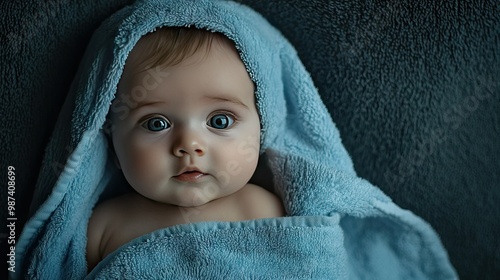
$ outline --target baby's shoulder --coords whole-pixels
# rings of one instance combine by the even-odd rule
[[[123,201],[122,197],[118,197],[110,199],[98,204],[93,210],[87,225],[87,257],[88,267],[90,270],[102,259],[104,252],[104,247],[110,234],[108,229],[115,223],[121,219],[118,217],[122,215],[121,210],[123,210],[124,201]]]
[[[94,209],[88,225],[90,233],[93,232],[98,235],[103,235],[107,228],[108,228],[132,219],[138,213],[137,209],[141,209],[140,205],[145,202],[141,202],[144,198],[137,194],[133,192],[109,199],[98,204]]]
[[[249,219],[256,219],[263,218],[280,217],[285,215],[283,204],[279,197],[266,189],[257,185],[249,183],[243,188],[238,192],[238,202],[241,207],[245,215],[249,217]]]
[[[96,206],[93,211],[92,218],[101,219],[111,218],[117,215],[123,215],[130,211],[132,206],[136,205],[136,203],[140,200],[140,196],[136,194],[131,192],[123,195],[106,200]]]

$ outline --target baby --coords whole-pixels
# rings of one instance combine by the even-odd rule
[[[158,229],[180,224],[204,221],[235,221],[284,216],[284,211],[281,201],[272,193],[256,185],[248,183],[256,169],[259,156],[260,123],[254,100],[254,85],[233,43],[221,34],[192,28],[161,28],[141,38],[128,57],[109,116],[112,128],[109,134],[116,157],[116,161],[128,182],[136,191],[106,201],[95,208],[88,226],[87,258],[89,271],[106,256],[121,246],[135,238]]]

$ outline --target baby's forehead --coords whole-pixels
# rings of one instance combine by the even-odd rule
[[[210,85],[220,80],[224,80],[229,84],[233,82],[229,80],[231,77],[241,79],[242,77],[249,80],[254,86],[246,67],[234,45],[216,40],[204,40],[203,45],[195,46],[193,50],[182,50],[176,49],[175,52],[169,52],[155,44],[150,37],[145,37],[146,40],[138,42],[129,55],[125,64],[121,79],[118,85],[119,90],[125,86],[129,89],[139,85],[149,90],[149,83],[162,82],[166,80],[171,82],[188,73],[198,73],[199,76],[192,77],[193,81],[201,79],[207,76],[212,77],[213,81],[209,79]],[[188,80],[187,83],[192,82]]]
[[[129,54],[125,64],[125,70],[132,68],[138,72],[149,69],[159,67],[163,67],[176,66],[198,54],[198,58],[205,58],[215,48],[220,49],[228,53],[235,53],[240,57],[236,49],[234,42],[221,33],[200,29],[184,27],[163,27],[142,36]]]
[[[203,30],[204,34],[185,35],[185,39],[175,37],[173,42],[166,42],[170,35],[160,34],[157,39],[153,33],[143,37],[135,46],[129,56],[119,83],[115,103],[122,99],[129,100],[146,99],[146,101],[172,99],[183,95],[195,96],[202,99],[206,96],[216,100],[225,100],[244,99],[245,106],[255,106],[255,86],[239,54],[233,44],[229,39]],[[179,46],[192,47],[193,49],[181,49]],[[196,45],[186,45],[187,42],[191,42]],[[188,36],[199,36],[195,39]],[[168,52],[169,48],[176,53]],[[209,36],[215,36],[212,40]],[[224,42],[219,40],[225,38]],[[170,56],[166,58],[162,56]]]

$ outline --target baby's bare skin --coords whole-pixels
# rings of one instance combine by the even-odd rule
[[[87,254],[89,271],[100,261],[124,244],[136,238],[159,229],[176,225],[190,223],[206,221],[239,221],[284,216],[284,211],[281,202],[275,195],[256,185],[248,184],[235,193],[231,195],[217,199],[203,205],[195,207],[183,207],[157,202],[146,198],[134,192],[112,199],[101,204],[94,211],[89,227]]]

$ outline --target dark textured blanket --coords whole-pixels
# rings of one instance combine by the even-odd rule
[[[300,1],[254,1],[241,1],[257,10],[284,33],[296,48],[302,60],[311,74],[341,134],[359,175],[371,181],[392,197],[395,202],[423,217],[437,230],[461,279],[491,279],[500,273],[499,207],[496,202],[500,200],[500,79],[500,7],[495,1],[473,1],[466,4],[451,3],[443,4],[433,1]],[[5,175],[9,166],[15,167],[16,228],[13,235],[20,234],[22,226],[30,214],[28,210],[45,147],[89,37],[102,20],[118,9],[132,1],[115,1],[86,4],[70,4],[59,1],[2,1],[0,10],[2,91],[0,97],[2,109],[1,158]],[[6,244],[11,231],[5,226],[2,230],[2,245]],[[64,163],[53,162],[54,177]],[[2,205],[6,205],[8,192],[1,192]],[[1,211],[4,222],[8,213],[6,208]]]

